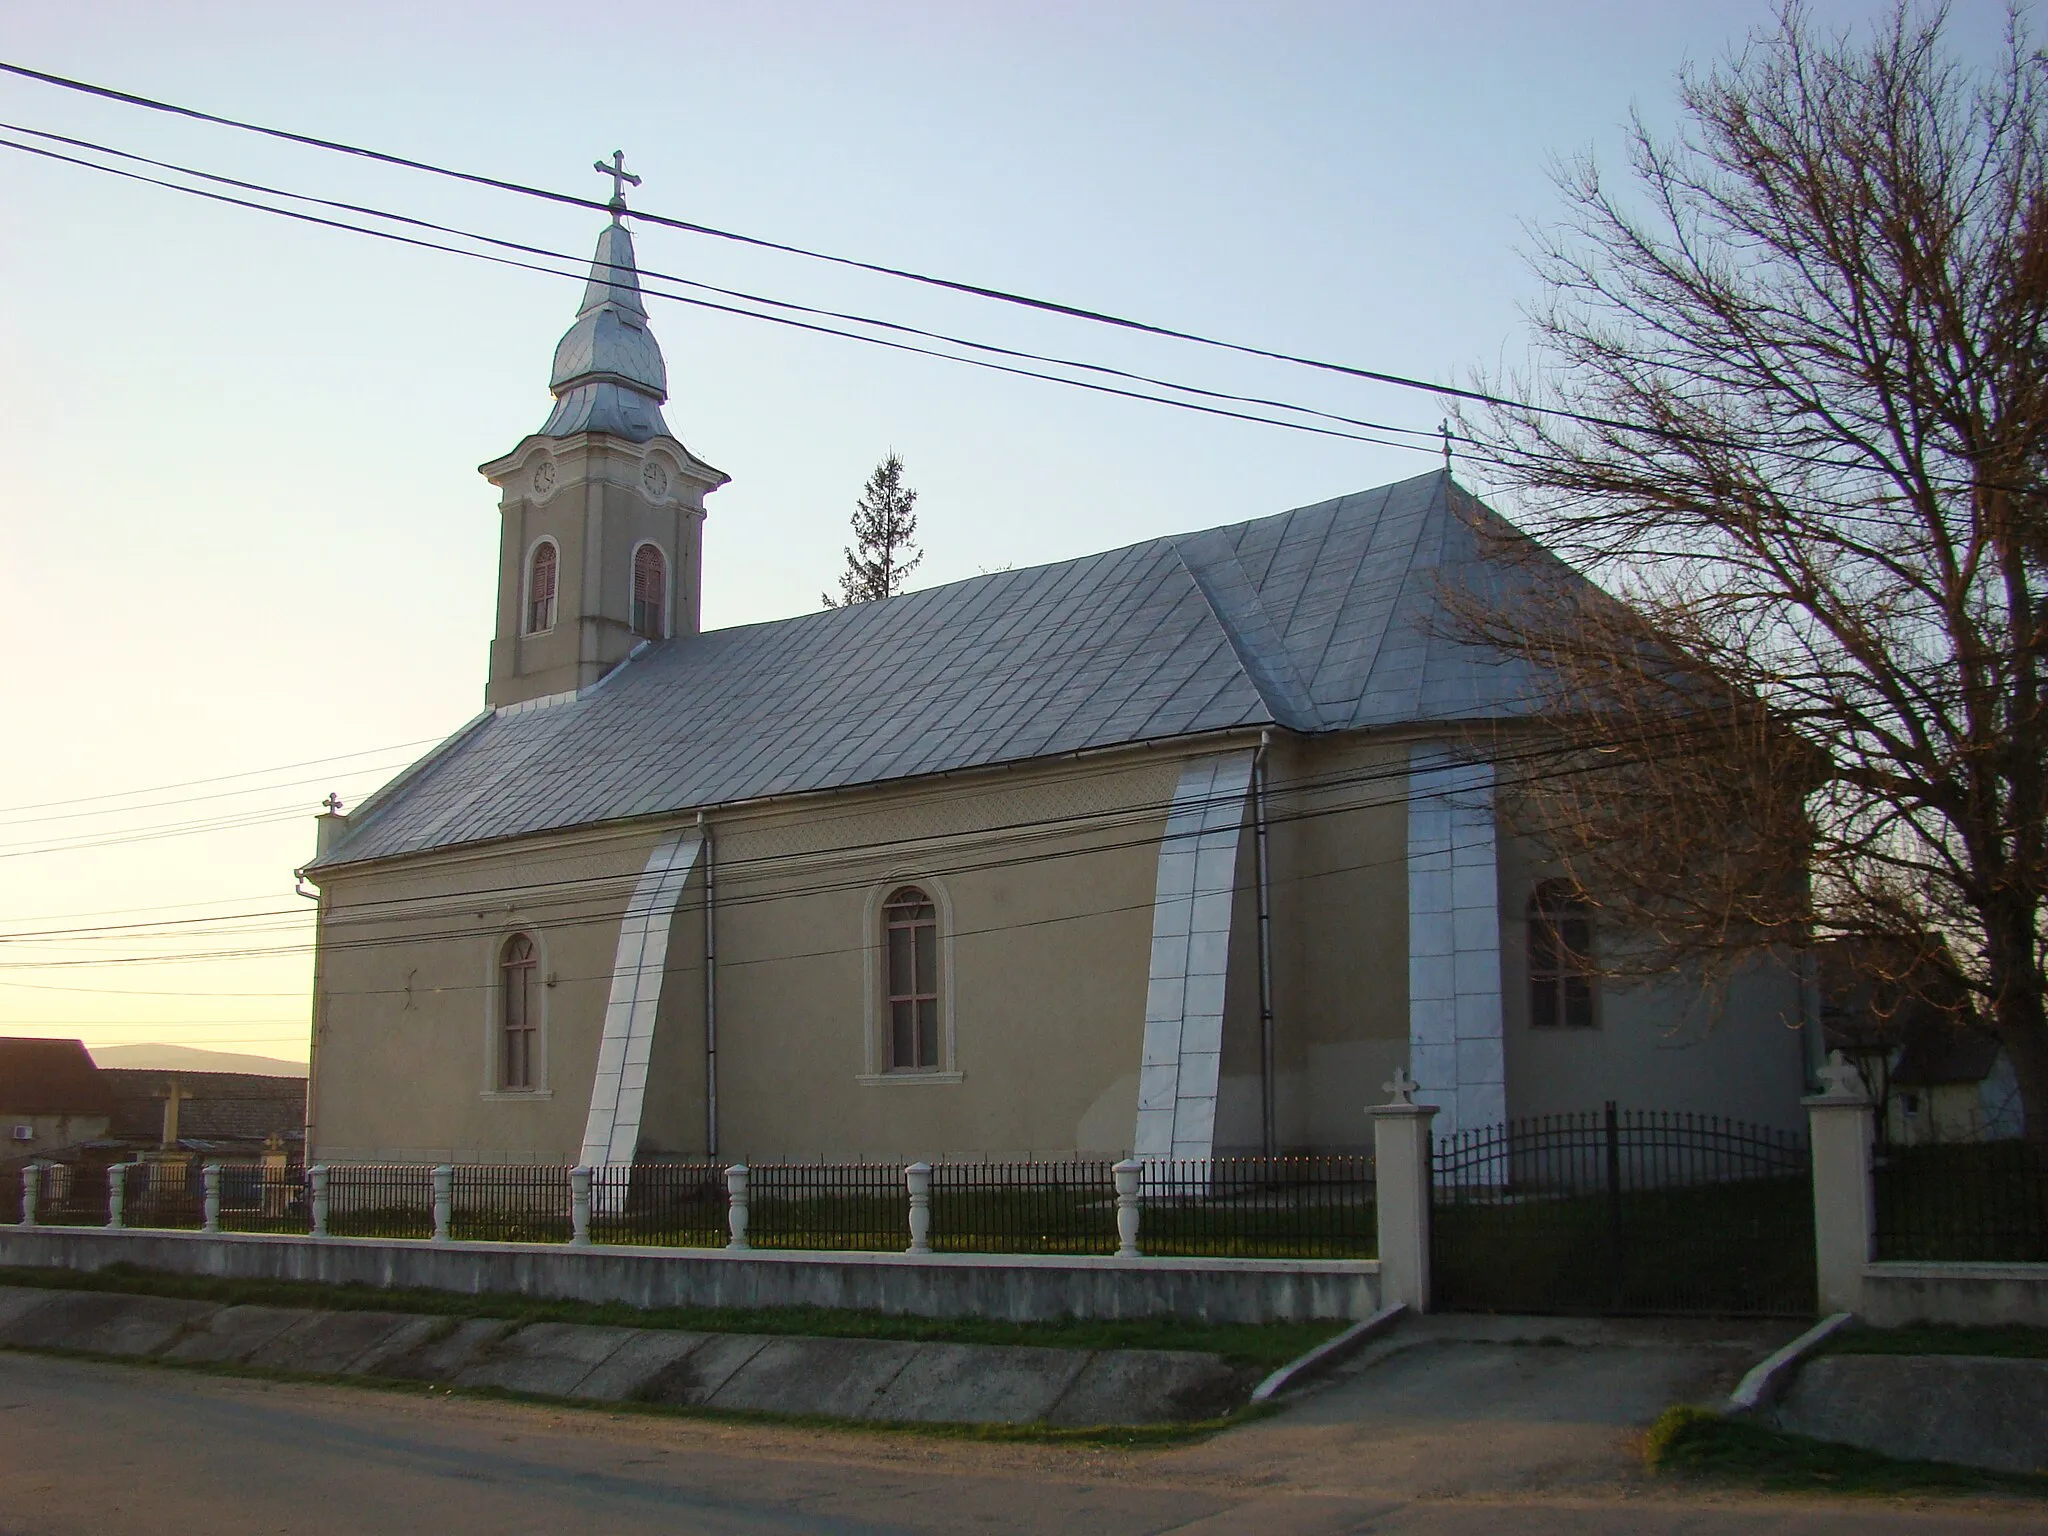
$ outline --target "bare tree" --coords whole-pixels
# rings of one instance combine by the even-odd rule
[[[893,450],[871,475],[851,519],[855,545],[845,550],[846,567],[839,576],[840,596],[823,595],[823,604],[830,609],[895,596],[923,558],[914,543],[917,525],[914,510],[917,493],[903,483],[903,463]]]
[[[1562,735],[1557,756],[1522,774],[1519,799],[1582,885],[1675,966],[1854,935],[1913,975],[1930,974],[1995,1029],[2018,1071],[2030,1137],[2048,1139],[2048,840],[2044,458],[2048,458],[2048,64],[2015,13],[1993,64],[1966,68],[1944,46],[1945,13],[1902,5],[1865,36],[1821,35],[1796,3],[1721,65],[1679,76],[1686,124],[1669,137],[1632,122],[1628,184],[1611,187],[1589,158],[1557,170],[1567,217],[1532,236],[1546,299],[1534,315],[1540,372],[1512,384],[1529,406],[1469,413],[1465,425],[1537,540],[1628,602],[1591,599],[1532,557],[1528,602],[1469,613],[1486,640],[1540,665]]]

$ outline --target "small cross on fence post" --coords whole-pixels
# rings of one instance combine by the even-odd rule
[[[1858,1099],[1866,1097],[1868,1091],[1861,1072],[1839,1049],[1831,1052],[1827,1064],[1821,1068],[1817,1075],[1823,1087],[1823,1096],[1834,1099]]]
[[[1414,1105],[1413,1094],[1421,1085],[1412,1077],[1405,1066],[1398,1067],[1391,1079],[1381,1086],[1392,1097],[1387,1101],[1391,1104]]]

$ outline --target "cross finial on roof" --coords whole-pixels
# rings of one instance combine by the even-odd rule
[[[1449,473],[1452,468],[1452,436],[1448,418],[1440,420],[1440,430],[1445,471]]]
[[[608,206],[615,216],[628,210],[624,196],[624,186],[628,184],[639,186],[642,178],[623,169],[623,150],[615,150],[610,165],[602,160],[594,162],[594,170],[613,179],[614,190]]]
[[[331,791],[329,796],[322,803],[327,814],[338,815],[342,814],[343,803],[337,793]]]
[[[1382,1085],[1384,1090],[1392,1096],[1388,1103],[1410,1105],[1414,1104],[1413,1094],[1420,1086],[1419,1082],[1412,1077],[1405,1066],[1397,1068],[1391,1079]]]

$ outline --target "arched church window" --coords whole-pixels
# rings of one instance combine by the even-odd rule
[[[634,552],[633,575],[632,627],[634,633],[647,639],[658,640],[666,636],[666,562],[661,550],[653,544],[642,544]]]
[[[537,1086],[539,1018],[537,949],[530,935],[516,934],[506,942],[501,957],[500,1088],[509,1091],[531,1090]]]
[[[938,921],[934,903],[923,889],[906,885],[891,893],[883,908],[889,1017],[890,1069],[895,1070],[928,1070],[938,1066],[939,1010],[938,963]]]
[[[536,634],[552,629],[555,623],[558,580],[558,551],[553,541],[542,541],[534,550],[531,556],[527,587],[526,634]]]
[[[1593,915],[1591,906],[1568,881],[1547,881],[1538,886],[1530,898],[1528,930],[1528,968],[1530,991],[1530,1023],[1536,1028],[1590,1028],[1594,1026]]]

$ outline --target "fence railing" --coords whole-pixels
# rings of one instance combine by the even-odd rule
[[[40,1164],[25,1169],[17,1193],[28,1223],[312,1234],[317,1237],[857,1251],[1371,1258],[1377,1250],[1372,1159],[1358,1155],[1217,1159],[913,1164],[644,1163],[572,1169],[558,1165],[278,1165],[143,1161],[95,1171]]]
[[[322,1168],[324,1190],[316,1186],[311,1195],[316,1207],[324,1205],[324,1230],[315,1234],[339,1237],[430,1238],[434,1233],[433,1169],[426,1165],[329,1165]]]
[[[642,1246],[723,1247],[729,1242],[729,1192],[725,1165],[708,1162],[607,1165],[592,1169],[590,1235],[593,1242]]]
[[[1965,1262],[2048,1262],[2048,1147],[2016,1139],[1990,1142],[1893,1146],[1879,1157],[1873,1173],[1875,1196],[1875,1249],[1878,1259]]]
[[[1454,1133],[1434,1149],[1433,1259],[1435,1300],[1445,1306],[1498,1311],[1778,1314],[1810,1313],[1815,1292],[1811,1156],[1805,1136],[1705,1115],[1620,1110],[1612,1102],[1602,1111],[1534,1118]]]
[[[929,1247],[939,1252],[1082,1254],[1115,1252],[1118,1245],[1117,1210],[1113,1165],[1107,1161],[1075,1161],[1060,1163],[941,1163],[932,1166]]]
[[[1319,1156],[1313,1157],[1254,1157],[1148,1163],[1144,1174],[1146,1252],[1193,1256],[1296,1257],[1334,1258],[1371,1256],[1377,1252],[1376,1199],[1372,1160],[1368,1157]]]

